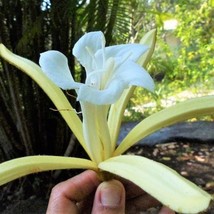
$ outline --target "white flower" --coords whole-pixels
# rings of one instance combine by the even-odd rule
[[[74,55],[86,70],[86,79],[85,84],[76,82],[74,80],[69,69],[67,59],[62,53],[53,50],[42,53],[40,58],[39,63],[44,73],[57,85],[63,89],[77,89],[77,100],[82,101],[86,101],[98,105],[112,104],[120,97],[124,89],[132,85],[144,87],[147,89],[152,91],[154,88],[154,84],[152,79],[148,73],[139,65],[137,64],[137,60],[142,56],[147,49],[144,45],[136,44],[128,44],[105,47],[105,39],[102,32],[90,32],[81,37],[72,50]]]
[[[65,56],[57,51],[50,51],[42,54],[40,61],[43,70],[47,75],[44,74],[39,66],[27,59],[12,53],[2,44],[0,44],[0,56],[27,74],[36,81],[53,102],[58,110],[89,156],[91,160],[80,158],[41,155],[18,158],[0,164],[0,186],[10,181],[34,172],[52,170],[73,169],[78,168],[95,170],[99,177],[105,180],[110,178],[107,173],[122,177],[134,183],[168,207],[180,213],[198,213],[208,208],[209,204],[213,197],[165,165],[143,157],[131,155],[121,155],[128,149],[138,141],[161,128],[199,115],[208,114],[213,114],[214,110],[214,96],[209,96],[192,99],[176,105],[156,113],[146,118],[133,128],[123,140],[117,148],[116,141],[119,132],[119,128],[123,111],[121,111],[129,98],[129,93],[132,89],[126,91],[121,99],[114,105],[102,105],[115,102],[125,88],[131,85],[139,85],[151,90],[153,87],[153,82],[151,78],[136,62],[143,64],[148,61],[153,51],[155,43],[155,31],[150,31],[143,38],[144,44],[148,44],[150,50],[144,55],[142,55],[145,50],[144,46],[134,44],[126,45],[121,45],[104,48],[105,42],[102,32],[96,32],[87,34],[80,39],[75,46],[73,52],[80,62],[85,67],[87,74],[86,83],[84,84],[75,82],[70,73]],[[64,94],[56,84],[64,89],[74,88],[77,92],[82,109],[83,122],[81,122]],[[69,109],[72,111],[60,111],[62,109]]]

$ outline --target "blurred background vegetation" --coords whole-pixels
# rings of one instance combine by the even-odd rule
[[[82,68],[77,64],[71,53],[74,43],[86,32],[100,30],[104,32],[107,45],[134,42],[138,42],[144,34],[153,28],[157,28],[157,43],[155,52],[152,59],[147,68],[156,83],[156,90],[154,94],[149,93],[142,89],[137,89],[126,110],[124,120],[139,120],[154,112],[179,101],[190,97],[213,93],[214,60],[213,56],[214,50],[214,0],[208,0],[90,0],[0,0],[0,41],[14,52],[37,63],[41,52],[51,49],[55,49],[62,52],[68,57],[71,70],[77,81],[84,81],[85,76]],[[58,112],[49,109],[54,107],[52,103],[34,82],[24,74],[0,59],[0,162],[22,156],[40,154],[78,156],[85,155],[79,145]],[[32,176],[16,181],[23,189],[23,183],[29,183],[34,192],[41,190],[41,183],[55,181],[62,178],[63,173],[43,173],[40,177]],[[74,107],[79,111],[79,106],[72,97],[67,96]],[[67,171],[64,176],[70,175]]]

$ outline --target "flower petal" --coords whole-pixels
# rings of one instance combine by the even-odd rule
[[[118,67],[115,72],[115,77],[113,77],[121,80],[119,81],[123,81],[126,86],[126,88],[129,86],[133,85],[134,86],[138,86],[146,88],[148,90],[153,91],[154,89],[154,82],[153,80],[146,70],[145,70],[140,66],[134,62],[130,60],[127,60],[126,62],[118,66]]]
[[[102,32],[100,31],[95,31],[97,32],[93,32],[87,33],[80,38],[76,43],[74,46],[73,50],[73,54],[78,60],[85,68],[87,72],[89,72],[93,70],[95,70],[93,62],[94,60],[95,54],[99,49],[102,53],[102,51],[105,46],[105,38]]]
[[[88,85],[82,85],[78,91],[78,96],[77,100],[89,102],[94,104],[101,105],[111,104],[117,101],[120,97],[125,89],[132,85],[140,86],[152,91],[154,88],[154,84],[152,79],[148,73],[141,67],[135,63],[131,61],[127,61],[121,65],[116,69],[112,79],[109,81],[105,89],[101,90],[95,88]]]
[[[74,89],[79,88],[80,84],[75,82],[70,72],[67,59],[65,55],[58,51],[50,50],[52,51],[47,51],[41,54],[39,61],[39,63],[43,72],[53,81],[56,85],[65,90],[68,89]]]
[[[165,205],[178,212],[179,213],[198,213],[206,209],[209,205],[210,201],[213,198],[207,193],[188,180],[181,176],[175,171],[168,167],[162,164],[146,158],[138,156],[130,155],[123,155],[121,156],[113,157],[99,164],[98,168],[112,173],[120,176],[131,181],[140,187]]]
[[[148,48],[147,46],[140,44],[120,44],[122,45],[118,45],[110,46],[105,48],[105,55],[106,59],[111,58],[109,57],[114,57],[120,59],[122,58],[123,59],[124,57],[136,62],[145,52]],[[96,58],[99,58],[102,53],[100,49],[96,54]]]
[[[89,102],[98,105],[105,105],[114,103],[121,95],[125,87],[123,82],[117,79],[114,79],[109,85],[107,89],[101,90],[91,87],[87,85],[82,85],[78,91],[78,96],[76,100]]]

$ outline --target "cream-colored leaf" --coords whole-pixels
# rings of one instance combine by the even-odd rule
[[[114,150],[117,142],[120,129],[123,116],[125,109],[127,105],[128,101],[132,95],[136,87],[137,86],[132,86],[127,89],[125,89],[119,100],[115,103],[111,105],[108,118],[108,122],[109,130],[111,138],[111,144],[112,150]]]
[[[30,156],[26,157],[18,158],[8,161],[4,162],[0,164],[0,185],[2,185],[13,180],[29,174],[36,173],[43,171],[53,170],[66,169],[74,169],[78,168],[87,169],[97,170],[97,167],[95,163],[91,161],[86,159],[76,158],[67,157],[55,156]]]
[[[100,169],[120,176],[131,181],[137,185],[165,205],[169,207],[177,212],[182,213],[198,213],[208,208],[210,202],[212,197],[207,193],[188,180],[181,176],[175,171],[168,167],[162,164],[146,158],[138,156],[130,155],[124,155],[120,156],[114,157],[100,163],[98,166]]]
[[[120,155],[140,140],[152,133],[162,128],[176,123],[182,121],[203,115],[213,114],[214,112],[214,96],[206,96],[198,98],[190,99],[186,101],[182,102],[171,107],[165,109],[150,116],[142,121],[131,130],[123,140],[114,153],[114,156]]]
[[[148,63],[150,59],[151,58],[155,48],[156,40],[156,35],[157,31],[156,29],[152,29],[152,30],[145,34],[144,37],[140,40],[140,44],[142,44],[148,46],[149,48],[138,60],[138,64],[144,66],[146,66]]]
[[[27,59],[14,54],[10,51],[2,44],[0,44],[0,56],[2,56],[8,62],[16,67],[21,70],[33,79],[44,91],[49,97],[55,105],[59,112],[62,116],[79,141],[85,150],[88,152],[84,140],[82,130],[82,124],[79,118],[76,113],[75,109],[73,109],[66,97],[60,88],[58,87],[44,74],[39,66],[33,62]]]
[[[112,149],[114,149],[116,145],[121,124],[124,112],[128,102],[134,91],[136,87],[132,86],[125,90],[120,98],[115,104],[111,105],[111,107],[109,113],[108,121],[109,129],[111,137]],[[137,63],[145,68],[153,53],[155,47],[156,35],[156,30],[154,29],[143,35],[145,36],[141,39],[140,44],[146,45],[149,49],[138,59]]]

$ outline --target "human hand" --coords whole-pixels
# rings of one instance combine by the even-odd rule
[[[88,213],[97,214],[113,214],[136,213],[136,209],[133,211],[133,206],[138,209],[142,206],[142,209],[148,208],[145,203],[150,206],[155,203],[155,199],[149,199],[148,195],[141,191],[133,185],[130,185],[130,183],[126,183],[125,186],[118,180],[114,180],[102,182],[99,180],[96,173],[90,170],[88,170],[72,178],[58,184],[52,189],[46,214],[75,214],[80,213],[84,214]],[[173,214],[175,213],[166,207],[162,207],[158,214]]]

